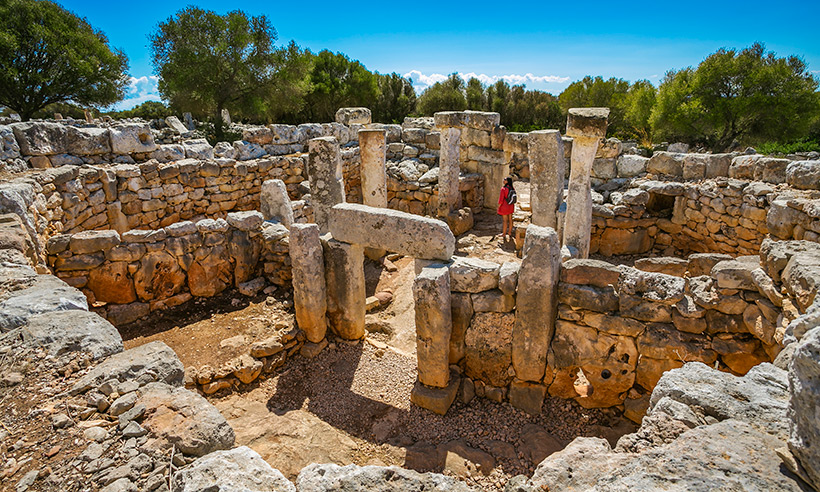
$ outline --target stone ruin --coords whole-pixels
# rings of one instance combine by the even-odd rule
[[[816,416],[820,349],[816,295],[820,278],[820,161],[737,154],[659,153],[643,158],[615,139],[606,140],[607,108],[571,109],[565,137],[555,130],[507,133],[496,113],[446,112],[396,125],[374,124],[365,108],[339,109],[336,123],[247,127],[240,141],[212,146],[200,139],[158,144],[147,124],[98,125],[73,122],[31,122],[0,125],[0,161],[13,176],[0,184],[1,229],[0,328],[13,347],[37,347],[54,360],[82,351],[96,364],[69,392],[88,395],[91,411],[118,419],[126,437],[149,432],[197,460],[179,474],[185,490],[203,490],[215,468],[265,474],[275,491],[294,487],[247,448],[233,448],[233,430],[205,399],[181,386],[207,394],[253,382],[260,374],[275,371],[294,355],[313,356],[326,348],[329,337],[355,341],[365,337],[364,259],[395,253],[415,258],[414,295],[418,378],[410,400],[416,405],[444,415],[457,397],[482,397],[538,415],[546,394],[574,400],[586,408],[616,407],[643,427],[621,439],[616,450],[600,439],[580,438],[545,460],[517,491],[543,487],[587,490],[661,487],[664,478],[653,475],[651,462],[675,476],[676,459],[694,445],[709,456],[730,453],[723,466],[741,488],[798,489],[801,480],[820,491],[820,440]],[[298,328],[258,343],[230,367],[184,369],[171,350],[159,342],[123,352],[116,328],[155,312],[234,288],[253,296],[273,285],[292,290]],[[496,209],[498,186],[510,172],[529,181],[529,198],[515,215],[520,261],[497,263],[458,254],[456,237],[472,228],[475,212]],[[328,490],[342,482],[363,487],[362,469],[303,470],[298,490]],[[693,477],[704,491],[723,482],[699,468]],[[178,428],[163,426],[163,411],[174,416],[196,414]],[[751,450],[763,454],[747,468],[737,463]],[[174,118],[167,125],[181,137],[188,129]],[[402,475],[409,483],[440,478]],[[103,475],[108,485],[127,478]]]

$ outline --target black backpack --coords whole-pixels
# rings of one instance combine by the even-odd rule
[[[516,203],[517,201],[517,194],[514,188],[510,187],[508,189],[508,193],[506,199],[506,203],[512,205]]]

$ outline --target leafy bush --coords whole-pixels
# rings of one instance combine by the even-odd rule
[[[803,139],[798,141],[789,143],[767,142],[756,146],[755,148],[759,154],[791,154],[799,152],[820,152],[820,142],[809,139]]]

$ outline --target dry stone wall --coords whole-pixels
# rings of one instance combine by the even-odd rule
[[[57,276],[84,293],[95,310],[116,325],[129,323],[156,310],[179,305],[195,297],[211,297],[232,286],[245,295],[254,295],[270,284],[284,286],[290,282],[291,274],[287,228],[277,223],[263,222],[260,212],[230,212],[225,219],[204,219],[197,222],[181,221],[157,230],[130,230],[121,235],[113,230],[81,232],[54,236],[47,242],[48,264]]]

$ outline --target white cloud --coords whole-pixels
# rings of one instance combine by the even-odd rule
[[[111,108],[115,110],[122,110],[131,109],[147,101],[161,101],[161,97],[158,90],[158,76],[153,76],[130,77],[126,89],[126,94],[124,99]]]
[[[486,85],[490,85],[495,83],[500,80],[504,80],[512,85],[529,84],[534,83],[538,84],[551,83],[565,83],[571,78],[552,75],[537,76],[531,73],[521,74],[496,75],[478,74],[471,72],[469,73],[458,73],[458,75],[466,81],[472,78],[476,78]],[[437,82],[443,81],[447,79],[447,75],[437,73],[426,75],[416,69],[404,74],[418,90],[423,90]]]

